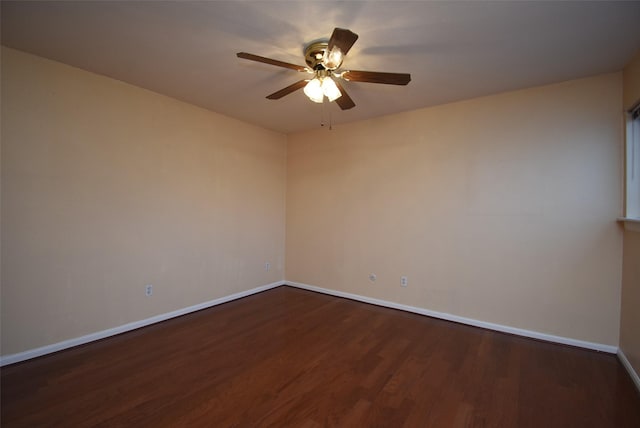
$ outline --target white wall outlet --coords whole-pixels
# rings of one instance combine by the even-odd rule
[[[269,262],[265,262],[264,269],[265,267],[265,271],[268,271],[266,272],[270,271],[270,264]]]
[[[377,278],[377,277],[374,273],[370,273],[372,274],[369,274],[369,279],[371,282],[375,282]]]
[[[408,278],[405,276],[401,276],[400,286],[405,287],[408,285]]]
[[[149,284],[145,286],[145,295],[147,296],[151,296],[153,293],[153,285]]]

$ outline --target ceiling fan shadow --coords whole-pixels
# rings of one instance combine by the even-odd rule
[[[362,48],[359,52],[360,55],[415,55],[438,54],[450,53],[456,50],[450,46],[433,44],[412,44],[410,45],[381,45]]]
[[[277,44],[282,42],[281,34],[285,34],[289,37],[303,37],[297,26],[293,24],[291,19],[287,19],[287,14],[277,7],[258,4],[251,2],[197,2],[189,4],[192,21],[199,20],[205,27],[211,25],[212,18],[211,14],[215,15],[216,25],[216,30],[225,34],[234,36],[240,39],[270,44]],[[279,32],[275,34],[273,28],[279,28]],[[177,7],[185,7],[181,5]]]
[[[348,28],[357,27],[357,21],[366,2],[353,2],[343,1],[336,4],[331,4],[327,5],[319,2],[321,8],[324,9],[320,12],[326,17],[323,21],[337,27]],[[326,6],[330,6],[328,10]]]

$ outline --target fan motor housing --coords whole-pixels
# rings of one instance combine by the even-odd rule
[[[324,60],[328,47],[328,41],[319,41],[309,44],[305,49],[305,62],[311,69],[316,70],[323,70],[328,68],[324,65]],[[336,66],[330,69],[336,69],[340,66],[342,61],[339,62],[341,63]]]

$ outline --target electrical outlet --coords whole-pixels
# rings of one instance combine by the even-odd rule
[[[153,293],[153,285],[149,285],[151,284],[145,286],[145,295],[147,296],[151,296]]]
[[[408,278],[405,276],[401,276],[401,280],[400,283],[402,287],[406,287],[408,284]]]
[[[270,264],[269,262],[265,262],[264,269],[265,267],[265,271],[268,271],[266,272],[270,271]]]
[[[377,276],[373,273],[372,272],[369,276],[369,279],[371,282],[375,282],[377,278]]]

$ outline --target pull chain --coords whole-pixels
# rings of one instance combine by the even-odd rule
[[[325,104],[323,101],[321,104],[321,121],[320,126],[323,127],[325,126]],[[332,130],[332,116],[330,108],[329,107],[328,112],[329,130]]]

